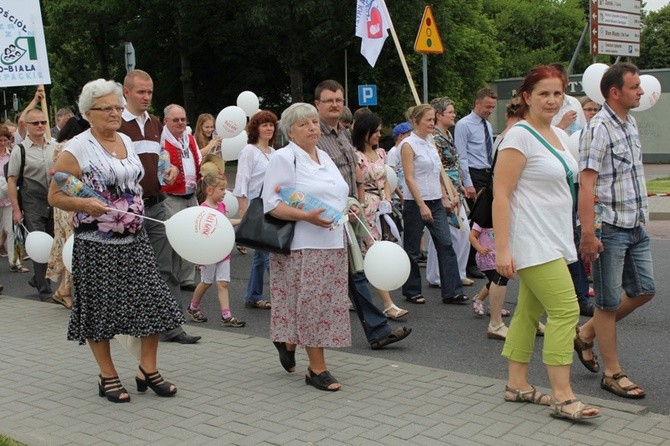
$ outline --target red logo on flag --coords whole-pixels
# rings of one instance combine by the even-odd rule
[[[370,11],[369,16],[367,23],[367,30],[368,38],[379,38],[383,37],[382,19],[381,14],[376,7],[372,7]]]

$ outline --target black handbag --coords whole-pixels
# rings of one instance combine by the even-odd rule
[[[478,193],[469,215],[470,222],[477,223],[482,228],[493,228],[492,216],[493,190],[493,172],[486,185]],[[496,165],[498,151],[496,151],[491,167],[491,173]]]
[[[262,187],[259,196],[251,200],[247,210],[235,232],[236,243],[255,249],[262,250],[285,255],[290,254],[290,248],[294,233],[295,221],[282,220],[265,213],[262,198]],[[294,156],[294,170],[296,167],[296,160]]]
[[[236,230],[236,243],[255,249],[267,251],[282,254],[290,254],[290,248],[294,233],[295,221],[281,220],[269,214],[264,213],[262,198],[260,196],[251,200],[247,210]]]
[[[491,181],[489,181],[489,184],[480,190],[476,198],[470,213],[469,218],[471,222],[476,223],[482,228],[493,228],[492,217],[492,213],[493,193]]]

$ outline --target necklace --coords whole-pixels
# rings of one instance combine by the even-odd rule
[[[118,146],[118,138],[115,133],[113,141],[101,139],[94,135],[93,135],[103,149],[108,153],[115,158],[118,158],[118,155],[116,149]],[[102,142],[105,141],[106,144]]]
[[[374,163],[379,159],[379,155],[373,149],[370,151],[366,150],[364,153],[366,157],[370,163]]]

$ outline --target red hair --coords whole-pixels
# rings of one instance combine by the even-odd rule
[[[560,80],[565,90],[567,84],[567,77],[565,73],[565,70],[555,64],[550,65],[540,65],[533,68],[530,71],[523,80],[517,91],[517,96],[522,99],[516,116],[523,120],[530,109],[523,97],[523,93],[530,95],[539,81],[550,78],[556,78]]]
[[[277,124],[278,120],[276,115],[272,112],[267,110],[260,110],[251,117],[247,125],[248,143],[251,144],[256,144],[259,139],[259,126],[266,123],[273,123],[275,130],[269,142],[270,147],[273,147],[277,132]]]

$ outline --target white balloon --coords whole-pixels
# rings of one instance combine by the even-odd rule
[[[569,152],[570,152],[577,162],[579,162],[579,143],[580,139],[581,131],[577,131],[569,136],[569,143],[567,148]]]
[[[216,263],[225,258],[231,251],[235,241],[235,235],[231,222],[223,215],[215,209],[202,206],[193,206],[180,211],[165,222],[167,237],[175,252],[189,262],[200,265],[208,265]]]
[[[33,231],[28,234],[25,241],[25,246],[26,252],[34,262],[41,263],[47,263],[50,257],[51,250],[53,243],[53,237],[45,232],[37,231]]]
[[[395,190],[398,184],[398,178],[396,173],[393,168],[388,165],[385,165],[386,173],[389,184],[392,193]]]
[[[73,249],[74,239],[74,235],[71,235],[66,241],[63,246],[62,251],[62,255],[63,263],[66,269],[72,274]]]
[[[582,79],[582,87],[585,94],[593,101],[601,105],[606,101],[600,90],[600,83],[604,73],[609,68],[606,64],[600,63],[596,63],[591,65],[584,71]]]
[[[239,209],[239,205],[237,197],[232,194],[232,191],[226,189],[226,193],[224,196],[224,203],[226,207],[226,212],[228,218],[235,217],[238,213]]]
[[[410,273],[410,261],[404,249],[395,243],[388,241],[376,241],[370,249],[368,250],[364,260],[364,272],[369,282],[376,288],[389,291],[394,290],[402,286],[406,281]]]
[[[231,138],[240,134],[244,129],[247,122],[247,118],[245,112],[240,107],[234,106],[228,106],[220,111],[216,119],[216,131],[218,135],[224,138]]]
[[[653,107],[660,98],[661,96],[661,85],[657,78],[651,75],[640,75],[640,85],[644,92],[640,100],[640,105],[632,110],[638,112],[647,110]]]
[[[250,91],[244,91],[238,95],[236,103],[238,107],[239,107],[245,112],[248,117],[250,117],[256,113],[259,109],[259,99],[256,94]]]
[[[247,142],[248,136],[246,131],[242,131],[241,133],[234,137],[230,138],[223,138],[221,145],[221,155],[224,160],[227,161],[237,160],[238,159],[243,148],[246,146]]]

